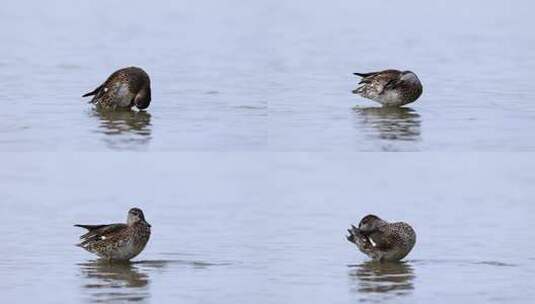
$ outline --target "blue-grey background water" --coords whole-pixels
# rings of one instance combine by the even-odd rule
[[[0,117],[0,151],[42,151],[71,150],[92,151],[125,150],[173,151],[180,150],[253,150],[300,151],[304,150],[395,151],[502,151],[535,150],[535,87],[532,80],[535,67],[535,37],[530,30],[535,27],[532,1],[327,1],[168,1],[83,1],[54,0],[48,1],[4,0],[0,12],[0,97],[3,107]],[[152,79],[153,101],[147,114],[100,115],[79,96],[99,85],[115,69],[136,64],[147,70]],[[351,72],[380,70],[387,68],[410,69],[418,74],[424,85],[424,94],[417,102],[402,110],[379,110],[375,104],[350,93],[358,81]]]
[[[245,303],[354,303],[359,301],[381,303],[531,303],[534,297],[535,253],[533,228],[535,167],[531,155],[461,155],[453,160],[449,155],[369,154],[351,155],[307,153],[184,153],[162,154],[46,154],[39,157],[25,154],[1,160],[0,183],[1,215],[0,299],[2,303],[38,301],[44,303],[108,302],[141,299],[154,303]],[[93,256],[74,245],[82,230],[71,225],[75,223],[106,223],[124,221],[128,207],[142,206],[154,233],[146,249],[131,266],[96,264]],[[390,220],[403,220],[412,224],[419,236],[416,247],[403,264],[380,266],[372,263],[345,239],[346,229],[367,212],[374,212]]]
[[[533,155],[515,152],[535,150],[535,87],[532,80],[535,66],[533,3],[528,1],[317,1],[133,1],[3,0],[0,11],[0,101],[0,174],[0,302],[75,303],[79,302],[226,303],[356,303],[453,303],[532,303],[534,298],[535,252],[533,231],[535,166]],[[97,264],[93,256],[74,246],[82,230],[71,226],[76,223],[107,223],[123,221],[130,206],[142,207],[154,231],[147,249],[129,265]],[[370,262],[344,239],[345,229],[371,211],[389,220],[407,220],[419,233],[416,247],[403,264],[378,265]],[[153,101],[147,112],[101,113],[79,97],[102,82],[113,70],[130,65],[142,66],[151,76]],[[377,70],[387,68],[415,70],[424,84],[424,96],[403,110],[384,109],[350,93],[357,81],[351,72]],[[453,153],[354,153],[362,151],[445,151]]]

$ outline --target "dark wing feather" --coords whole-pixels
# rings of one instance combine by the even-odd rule
[[[372,246],[369,242],[367,237],[356,227],[352,225],[350,230],[348,228],[349,235],[346,237],[348,241],[352,242],[358,246],[362,249],[368,249]]]
[[[83,95],[82,96],[82,97],[86,97],[90,96],[97,95],[104,86],[104,84],[103,84],[99,86],[92,91],[87,93]]]
[[[400,78],[401,72],[397,70],[389,69],[391,70],[385,70],[377,72],[363,73],[353,73],[356,75],[363,77],[360,81],[359,84],[376,82],[379,83],[385,83],[385,84],[393,80],[397,81]]]
[[[90,230],[79,238],[83,240],[79,245],[85,245],[86,243],[100,240],[104,236],[106,236],[110,234],[119,232],[119,231],[128,228],[127,224],[122,224],[99,225],[76,225],[74,226],[85,228]]]
[[[387,89],[393,89],[395,88],[402,83],[401,81],[402,73],[401,71],[395,70],[389,70],[388,76],[389,81],[385,84],[384,88]]]
[[[104,88],[108,85],[111,80],[112,82],[114,78],[118,77],[122,74],[124,69],[113,72],[108,78],[107,78],[105,82],[92,91],[83,95],[82,97],[86,97],[95,95],[90,102],[90,103],[94,103],[101,97],[104,92]]]
[[[399,79],[390,79],[384,86],[383,91],[389,89],[395,89],[400,83]]]
[[[91,233],[91,231],[96,230],[103,227],[108,226],[106,225],[86,225],[76,224],[73,226],[78,227],[80,227],[89,230]],[[82,235],[81,239],[83,237]]]
[[[375,231],[369,234],[368,237],[375,243],[374,247],[385,251],[391,249],[394,245],[395,239],[392,234],[391,232],[386,225],[381,227],[380,227]]]
[[[356,72],[352,74],[365,78],[376,74],[380,72],[374,72],[364,73],[360,73]]]
[[[375,75],[376,76],[379,72],[372,72],[368,73],[352,73],[355,75],[362,77],[358,84],[369,83],[371,82]]]

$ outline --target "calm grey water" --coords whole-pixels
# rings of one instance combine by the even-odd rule
[[[535,296],[535,253],[533,228],[535,167],[531,155],[462,155],[453,160],[448,155],[366,154],[351,155],[307,153],[237,153],[103,154],[76,154],[19,155],[1,161],[0,194],[2,221],[0,237],[0,303],[39,301],[43,303],[111,302],[125,300],[143,300],[154,303],[182,302],[187,303],[345,303],[365,302],[380,303],[531,303]],[[142,207],[154,232],[148,246],[131,266],[98,264],[92,255],[74,246],[81,231],[73,223],[105,223],[123,221],[129,208],[135,205]],[[374,212],[390,220],[405,220],[413,225],[418,234],[416,247],[403,264],[374,265],[345,239],[346,228],[368,212]]]
[[[164,1],[51,1],[3,0],[0,11],[0,102],[0,215],[0,303],[129,303],[356,303],[532,303],[535,298],[534,198],[535,164],[533,155],[518,152],[535,150],[535,86],[532,79],[535,67],[534,3],[527,1],[368,1]],[[81,231],[74,223],[98,224],[124,221],[129,207],[142,207],[154,231],[147,249],[129,265],[105,264],[75,246]],[[418,232],[417,247],[402,264],[373,264],[344,239],[345,230],[367,213],[376,213],[388,220],[409,222]],[[113,70],[130,65],[142,66],[151,75],[153,101],[147,112],[99,112],[79,97],[102,82]],[[411,69],[418,74],[424,85],[424,95],[409,107],[387,110],[350,93],[357,83],[351,72],[377,70],[387,68]],[[364,151],[420,151],[433,153],[353,153]],[[433,151],[466,152],[437,154]]]
[[[81,3],[64,0],[38,1],[4,0],[0,12],[0,98],[4,107],[0,117],[0,151],[88,151],[131,150],[167,151],[187,150],[294,151],[310,150],[381,151],[502,151],[535,150],[535,87],[532,80],[535,67],[535,36],[528,30],[535,27],[533,1],[368,1],[253,1],[127,1],[88,1]],[[143,66],[152,76],[153,102],[146,114],[103,115],[95,112],[80,96],[100,83],[115,69],[131,65]],[[424,85],[424,95],[408,109],[382,110],[374,103],[351,94],[356,82],[351,72],[377,70],[386,68],[411,69],[419,75]]]

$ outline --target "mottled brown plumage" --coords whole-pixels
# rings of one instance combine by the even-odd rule
[[[102,258],[112,261],[125,261],[137,256],[143,250],[149,239],[151,231],[151,226],[145,220],[143,212],[138,208],[133,208],[129,210],[126,224],[92,225],[75,225],[75,226],[84,228],[89,231],[80,237],[82,241],[77,245],[92,253],[97,255]]]
[[[361,221],[358,228],[353,226],[348,231],[349,233],[348,240],[356,245],[360,251],[377,261],[397,261],[402,259],[411,251],[415,244],[416,240],[416,234],[410,225],[403,222],[389,223],[374,215],[367,215]]]
[[[151,100],[150,78],[146,72],[140,68],[136,67],[128,67],[116,71],[108,77],[104,83],[91,92],[83,95],[83,97],[94,96],[90,102],[96,104],[100,107],[107,109],[125,108],[129,109],[135,106],[139,109],[144,109],[148,107]]]
[[[359,81],[357,89],[353,90],[353,93],[380,103],[384,106],[401,106],[413,102],[419,98],[423,91],[423,87],[416,74],[410,71],[384,70],[385,71],[366,73],[353,73],[363,78]]]

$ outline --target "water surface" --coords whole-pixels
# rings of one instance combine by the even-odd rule
[[[535,36],[525,29],[535,28],[531,13],[534,8],[532,1],[382,1],[291,1],[273,0],[248,3],[241,1],[131,1],[126,5],[120,1],[75,3],[65,0],[55,0],[43,2],[5,0],[0,13],[0,37],[4,46],[0,51],[0,98],[4,107],[0,117],[0,151],[117,151],[126,150],[159,151],[195,150],[240,151],[490,151],[535,151],[535,138],[531,132],[535,127],[535,88],[533,81]],[[97,115],[80,96],[95,87],[116,69],[130,65],[142,66],[151,75],[153,99],[147,115]],[[379,70],[387,68],[410,69],[418,74],[424,85],[424,94],[417,102],[400,111],[381,111],[376,104],[351,94],[357,80],[351,73]]]
[[[450,303],[460,301],[474,303],[530,303],[535,296],[532,286],[535,275],[535,248],[531,241],[535,236],[533,228],[535,167],[531,155],[450,155],[307,153],[172,153],[168,154],[90,153],[76,155],[61,154],[21,154],[2,159],[0,177],[0,211],[4,216],[1,228],[0,302],[56,302],[85,303],[132,301],[160,303],[170,302],[197,303],[240,303],[254,301],[260,303],[354,303],[359,301],[375,303]],[[124,221],[129,207],[141,206],[153,230],[148,246],[131,264],[111,264],[97,262],[92,255],[75,246],[82,229],[71,226],[75,223],[98,224]],[[402,264],[383,264],[372,263],[345,239],[346,229],[367,213],[376,213],[389,220],[402,220],[411,224],[419,235],[415,248]]]
[[[462,1],[329,1],[165,1],[93,2],[5,0],[0,13],[0,101],[0,151],[5,152],[0,159],[0,209],[4,221],[0,227],[0,302],[78,303],[169,302],[196,303],[351,303],[360,302],[383,303],[530,303],[534,300],[535,254],[533,229],[535,165],[530,154],[366,154],[353,151],[535,151],[535,88],[533,81],[535,37],[526,30],[534,27],[532,2]],[[141,206],[154,229],[148,248],[130,264],[107,264],[74,246],[82,232],[74,223],[92,224],[124,221],[128,208]],[[416,248],[402,264],[373,264],[345,240],[345,230],[367,213],[376,213],[389,220],[407,220],[419,233]],[[147,112],[101,112],[79,97],[99,84],[115,69],[130,65],[142,66],[151,76],[153,101]],[[401,109],[384,109],[351,93],[357,81],[352,73],[386,68],[410,69],[418,74],[424,85],[424,95],[415,103]]]

